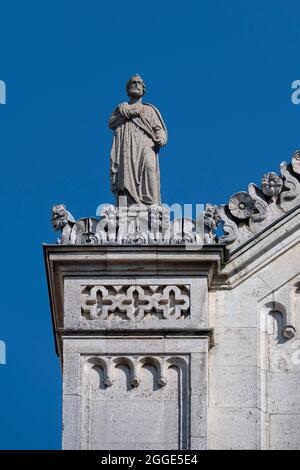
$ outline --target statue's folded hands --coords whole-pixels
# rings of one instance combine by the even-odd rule
[[[142,115],[143,109],[141,105],[135,104],[132,105],[126,102],[118,105],[118,108],[117,108],[121,115],[127,119],[130,119],[134,117],[138,117]]]

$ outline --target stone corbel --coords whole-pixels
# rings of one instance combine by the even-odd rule
[[[290,308],[286,308],[281,302],[275,301],[273,301],[266,304],[267,309],[269,309],[269,314],[273,314],[276,312],[281,314],[282,318],[282,327],[281,332],[280,332],[285,339],[288,340],[292,339],[295,335],[295,328],[293,325],[294,323],[292,317],[292,313]]]

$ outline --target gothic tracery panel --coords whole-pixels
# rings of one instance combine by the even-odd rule
[[[127,320],[146,320],[151,318],[164,319],[184,319],[190,316],[190,285],[152,285],[104,285],[82,286],[81,291],[81,315],[87,319],[92,320],[98,319],[105,320],[112,320],[116,319]]]

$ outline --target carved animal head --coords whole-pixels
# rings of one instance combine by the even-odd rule
[[[68,213],[65,206],[66,205],[60,204],[59,205],[53,206],[52,211],[51,220],[53,228],[56,231],[61,230],[68,222]]]

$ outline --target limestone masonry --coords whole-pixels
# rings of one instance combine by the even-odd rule
[[[280,174],[268,173],[262,177],[261,185],[250,184],[247,192],[236,192],[225,205],[207,204],[194,220],[187,217],[171,218],[169,208],[161,204],[159,182],[158,148],[166,143],[166,128],[157,109],[140,101],[146,89],[140,76],[133,76],[128,83],[129,103],[122,103],[114,112],[110,125],[114,132],[113,153],[112,188],[116,196],[116,204],[104,207],[98,217],[82,218],[76,221],[63,204],[54,206],[52,216],[53,227],[62,233],[57,245],[44,245],[44,251],[56,346],[63,368],[63,449],[300,449],[300,152],[295,152],[290,163],[281,163]],[[137,167],[130,166],[132,174],[124,174],[127,161],[139,161]]]

